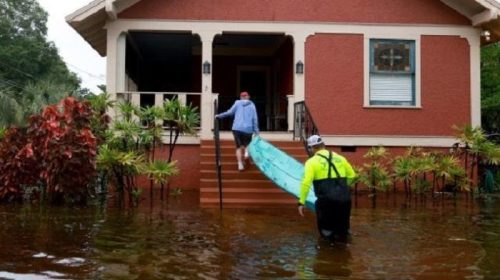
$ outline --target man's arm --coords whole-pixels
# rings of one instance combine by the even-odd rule
[[[310,190],[312,183],[314,179],[314,170],[313,165],[311,160],[309,160],[305,162],[304,175],[301,183],[300,190],[299,200],[299,204],[304,205],[308,194]]]
[[[259,134],[258,117],[256,110],[255,104],[253,107],[254,114],[254,118],[253,116],[252,121],[253,129],[255,134]]]
[[[222,119],[223,118],[234,115],[236,111],[236,106],[237,102],[235,102],[229,110],[220,114],[216,115],[216,118]]]
[[[350,186],[353,180],[356,176],[356,174],[350,163],[345,159],[344,167],[345,166],[346,177],[348,181],[348,183]]]

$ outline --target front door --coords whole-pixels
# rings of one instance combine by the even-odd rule
[[[259,130],[265,131],[269,129],[268,122],[270,108],[269,87],[270,78],[269,77],[269,68],[264,66],[262,67],[257,66],[253,67],[239,67],[238,74],[238,92],[245,91],[249,92],[250,96],[256,107],[259,121]]]

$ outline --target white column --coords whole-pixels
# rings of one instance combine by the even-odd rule
[[[118,93],[122,93],[126,91],[126,55],[126,33],[122,33],[118,36],[117,41],[117,50],[116,73],[116,92]]]
[[[295,100],[295,96],[293,95],[287,95],[288,105],[287,115],[288,131],[292,131],[294,130],[295,118],[294,113],[295,109],[294,106]]]
[[[467,37],[470,47],[470,83],[471,113],[471,124],[473,127],[481,125],[481,86],[480,63],[480,36],[478,31],[478,35],[474,37],[470,36]]]
[[[126,79],[125,78],[125,62],[126,40],[126,34],[117,32],[112,29],[109,29],[107,35],[107,86],[107,91],[110,95],[111,100],[118,100],[117,92],[124,92],[125,90]],[[117,112],[111,111],[110,113],[111,117],[115,117]]]
[[[197,32],[201,39],[202,45],[202,57],[201,61],[202,65],[202,70],[200,74],[202,75],[201,109],[201,139],[212,139],[213,119],[214,114],[213,109],[212,86],[212,80],[213,68],[212,55],[213,41],[214,37],[218,32],[209,31]],[[209,74],[203,74],[203,64],[206,62],[210,63],[211,70]]]
[[[294,44],[294,61],[293,65],[294,79],[294,101],[296,102],[305,101],[305,73],[307,70],[307,64],[305,60],[305,44],[307,37],[311,34],[303,33],[292,33]],[[296,74],[296,65],[300,60],[304,66],[304,74]]]

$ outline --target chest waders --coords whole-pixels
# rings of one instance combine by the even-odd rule
[[[347,178],[341,177],[336,167],[332,162],[332,153],[330,152],[328,157],[318,154],[317,155],[327,160],[328,164],[328,178],[313,181],[314,191],[317,198],[315,205],[318,229],[322,237],[332,240],[335,238],[344,238],[349,234],[351,205],[351,197],[349,188],[347,184]],[[331,173],[332,168],[336,174],[336,178],[332,178]]]

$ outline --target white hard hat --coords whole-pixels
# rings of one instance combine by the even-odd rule
[[[307,143],[308,147],[312,147],[317,145],[322,144],[324,143],[322,139],[319,135],[312,135],[307,139]]]

